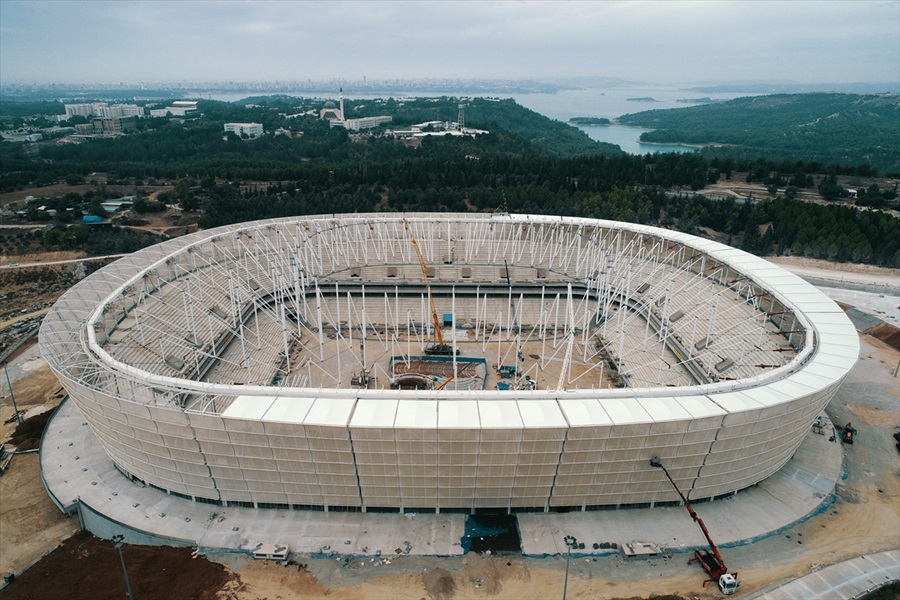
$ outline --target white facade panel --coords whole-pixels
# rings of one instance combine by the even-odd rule
[[[672,398],[655,397],[651,398],[640,398],[636,399],[636,403],[640,405],[645,413],[656,423],[671,421],[678,421],[685,422],[689,421],[692,416],[684,407]]]
[[[318,398],[310,409],[303,421],[304,425],[312,425],[336,427],[346,427],[350,420],[355,404],[355,399],[349,398]]]
[[[679,405],[689,412],[693,420],[700,420],[704,419],[708,420],[715,417],[720,417],[727,413],[725,410],[707,397],[701,396],[685,396],[683,397],[678,397],[674,399]]]
[[[582,427],[603,426],[612,425],[613,421],[599,400],[595,399],[560,399],[559,404],[569,424],[573,427]]]
[[[519,400],[517,402],[524,427],[527,429],[544,428],[565,428],[568,424],[558,404],[555,400]]]
[[[481,427],[485,429],[521,429],[523,426],[523,421],[519,412],[517,403],[511,401],[497,400],[479,400],[478,407]]]
[[[298,424],[303,422],[314,402],[314,398],[277,397],[262,417],[264,421]]]
[[[418,429],[436,429],[438,420],[438,401],[420,400],[421,401],[408,400],[400,400],[397,405],[395,421],[393,425],[399,429],[411,428]]]
[[[238,396],[233,401],[230,406],[222,412],[222,416],[227,417],[258,420],[261,419],[266,412],[277,399],[273,397],[257,396]]]
[[[390,399],[362,399],[357,402],[350,423],[350,427],[355,428],[362,427],[385,428],[389,428],[393,426],[395,421],[397,410],[398,401]]]
[[[475,400],[455,400],[453,401],[440,401],[438,408],[438,428],[443,429],[478,429],[480,426],[480,420],[478,410],[478,402]]]

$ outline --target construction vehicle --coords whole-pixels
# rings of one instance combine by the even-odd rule
[[[841,439],[843,443],[853,445],[854,443],[855,435],[857,431],[849,421],[843,428]]]
[[[0,443],[0,475],[2,475],[8,468],[12,458],[14,452],[7,451],[6,446]]]
[[[513,365],[504,365],[499,368],[498,372],[502,378],[506,379],[515,377],[518,371],[517,366]]]
[[[453,347],[444,341],[441,329],[442,324],[439,318],[430,288],[428,273],[428,269],[418,244],[407,219],[403,217],[403,222],[419,261],[422,270],[423,278],[432,314],[436,343],[433,345],[426,347],[424,351],[426,355],[451,356],[455,354],[459,355],[459,350],[454,351]]]
[[[694,558],[689,559],[689,564],[698,561],[710,577],[704,581],[703,586],[710,582],[717,583],[720,590],[724,595],[731,595],[736,591],[740,584],[737,580],[737,573],[729,573],[724,561],[710,535],[708,530],[703,521],[696,513],[690,503],[681,491],[658,457],[651,457],[650,462],[651,467],[661,468],[683,502],[691,517],[699,526],[709,545],[709,550],[703,549],[694,551]]]
[[[369,388],[370,378],[370,369],[363,369],[358,375],[354,375],[351,379],[351,385],[360,387],[365,388]]]

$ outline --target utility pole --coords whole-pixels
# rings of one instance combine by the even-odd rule
[[[7,369],[7,363],[3,362],[3,367],[11,398],[18,426],[21,425],[23,421],[22,417],[17,408],[12,386],[9,377]]]
[[[566,600],[567,592],[567,586],[571,554],[571,550],[575,542],[575,537],[568,535],[564,536],[564,541],[566,545],[567,552],[567,556],[565,573],[563,594],[562,599]]]
[[[121,534],[113,535],[111,539],[118,551],[122,567],[126,585],[129,600],[134,600],[133,597],[131,588],[123,555],[121,548],[125,536]]]

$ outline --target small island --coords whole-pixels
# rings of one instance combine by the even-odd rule
[[[607,118],[593,117],[573,117],[569,119],[570,123],[577,125],[597,126],[598,125],[607,125],[611,124],[611,120]]]
[[[652,97],[635,97],[633,98],[628,98],[625,100],[632,102],[659,102],[658,100]]]

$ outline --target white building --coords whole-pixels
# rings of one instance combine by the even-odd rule
[[[95,103],[85,103],[65,104],[65,119],[67,120],[74,116],[82,116],[86,117],[95,116],[101,116],[99,112],[108,107],[108,103],[104,102],[99,102]]]
[[[411,137],[420,138],[432,136],[465,136],[474,137],[478,135],[491,133],[488,131],[461,126],[459,122],[439,121],[429,121],[410,126],[409,130],[397,130],[393,131],[394,137],[401,138],[409,138]]]
[[[356,131],[374,128],[386,123],[390,123],[392,120],[392,116],[373,116],[354,119],[349,119],[338,122],[332,122],[332,126],[344,126],[347,130]]]
[[[339,105],[335,105],[333,101],[326,102],[324,106],[319,112],[320,119],[329,121],[331,127],[342,127],[352,131],[356,131],[375,128],[382,124],[392,122],[392,116],[381,116],[365,117],[353,119],[346,119],[345,116],[343,91],[341,87],[340,94]]]
[[[344,100],[342,88],[340,90],[340,102],[339,107],[330,101],[325,103],[324,107],[320,110],[320,119],[329,121],[333,123],[338,122],[344,122]]]
[[[105,201],[101,203],[101,205],[107,213],[115,213],[123,210],[132,208],[135,200],[135,195],[125,196],[118,199]]]
[[[231,132],[241,137],[245,136],[251,139],[257,138],[263,135],[265,132],[262,124],[258,123],[226,123],[224,126],[224,132]]]
[[[111,118],[136,116],[140,118],[144,116],[144,108],[133,104],[115,104],[110,106],[105,102],[90,103],[65,104],[65,115],[60,117],[61,120],[67,120],[74,116],[95,117]]]
[[[167,115],[176,116],[187,116],[197,111],[197,101],[174,101],[171,106],[160,109],[150,109],[150,117],[166,117]]]
[[[126,117],[135,116],[140,118],[144,116],[144,108],[133,104],[114,104],[116,105],[99,107],[96,113],[96,116],[101,117],[108,117],[112,118],[119,117]]]

